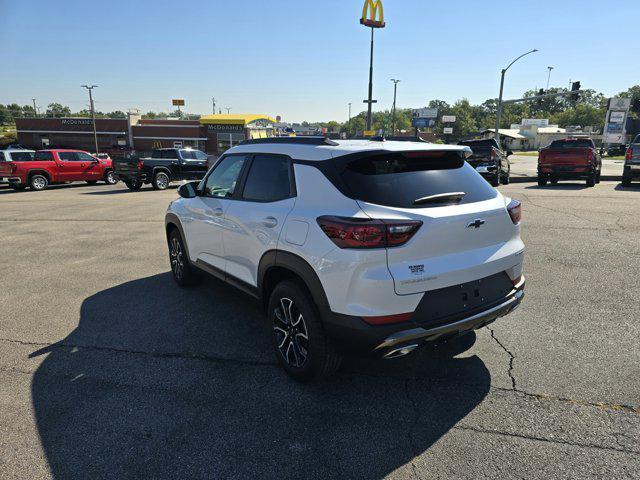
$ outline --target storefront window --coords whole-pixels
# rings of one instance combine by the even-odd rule
[[[232,133],[217,133],[217,148],[218,154],[222,154],[223,152],[245,140],[244,134]]]

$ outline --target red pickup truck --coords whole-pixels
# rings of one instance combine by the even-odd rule
[[[586,186],[591,187],[600,182],[602,161],[591,138],[567,138],[554,141],[547,147],[540,150],[538,160],[538,186],[545,186],[549,180],[553,185],[560,180],[586,179]]]
[[[85,151],[64,149],[38,150],[33,157],[14,161],[0,162],[0,177],[6,178],[13,189],[22,190],[28,186],[33,190],[44,190],[49,185],[59,183],[67,183],[77,181],[85,181],[91,185],[101,180],[110,185],[117,183],[117,178],[114,174],[111,160],[102,160],[94,157]]]

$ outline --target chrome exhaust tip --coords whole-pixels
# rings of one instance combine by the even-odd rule
[[[385,354],[383,358],[388,359],[398,358],[406,355],[412,352],[416,348],[418,347],[418,344],[407,345],[399,348],[394,349]]]

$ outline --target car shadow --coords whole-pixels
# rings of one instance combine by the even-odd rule
[[[97,190],[84,193],[84,195],[110,195],[128,193],[134,194],[136,193],[150,191],[156,191],[150,186],[146,186],[137,191],[132,191],[123,185],[121,189],[116,190],[110,189],[112,190],[107,190],[99,191]],[[170,185],[166,190],[176,190],[180,185]]]
[[[31,357],[46,355],[32,379],[32,400],[39,434],[53,478],[354,478],[381,478],[401,468],[410,469],[413,458],[425,452],[476,407],[488,394],[492,378],[482,360],[475,355],[457,356],[474,345],[475,333],[422,350],[415,355],[394,361],[348,359],[340,373],[326,381],[302,385],[288,378],[277,364],[270,342],[270,330],[258,305],[243,294],[213,279],[191,290],[175,287],[169,272],[121,284],[99,292],[83,300],[78,327],[57,344],[32,352]]]
[[[47,186],[46,191],[60,190],[80,188],[85,187],[85,188],[94,187],[101,185],[103,186],[105,184],[91,185],[84,183],[71,183],[67,184],[56,184]],[[9,185],[5,184],[0,186],[0,194],[25,194],[30,192],[34,194],[41,193],[33,191],[29,188],[17,191],[12,188]]]
[[[547,184],[546,186],[532,185],[525,187],[525,189],[544,190],[582,190],[586,189],[591,188],[586,186],[583,181],[583,184],[573,183],[567,183]]]
[[[617,191],[640,191],[640,182],[632,182],[630,186],[623,186],[622,183],[618,183],[615,187],[616,192]]]

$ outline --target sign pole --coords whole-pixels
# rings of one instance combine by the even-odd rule
[[[375,28],[371,27],[370,57],[369,81],[368,88],[368,101],[367,99],[368,106],[366,124],[367,130],[372,130],[372,102],[373,104],[372,95],[372,86],[373,64],[374,40],[374,29]]]

